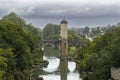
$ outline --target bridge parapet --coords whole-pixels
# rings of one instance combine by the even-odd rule
[[[60,45],[62,41],[60,40],[41,40],[40,43],[43,44],[49,44]],[[68,41],[68,45],[70,46],[74,45],[75,46],[79,46],[83,45],[84,42],[82,41],[69,40]]]

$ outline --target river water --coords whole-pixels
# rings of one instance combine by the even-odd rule
[[[47,73],[43,75],[39,75],[41,76],[45,79],[43,80],[83,80],[79,78],[79,73],[75,71],[76,67],[76,63],[71,61],[62,61],[58,58],[57,57],[58,53],[59,55],[59,51],[52,48],[47,48],[44,53],[44,58],[43,56],[44,60],[48,60],[49,64],[48,64],[47,68],[42,68],[44,72],[45,72]]]

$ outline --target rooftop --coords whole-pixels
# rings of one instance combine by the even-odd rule
[[[64,19],[60,22],[63,23],[67,24],[68,22]]]

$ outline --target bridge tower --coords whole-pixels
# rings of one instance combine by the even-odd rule
[[[68,22],[66,20],[62,20],[60,26],[60,30],[61,44],[61,57],[67,57],[68,55],[68,25],[67,27]]]

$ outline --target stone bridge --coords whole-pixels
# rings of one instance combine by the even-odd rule
[[[61,45],[62,41],[60,40],[41,40],[40,43],[42,46],[49,46],[47,45],[55,46],[59,47]],[[73,45],[77,47],[83,45],[83,42],[81,41],[69,40],[68,41],[68,46],[73,46]]]

